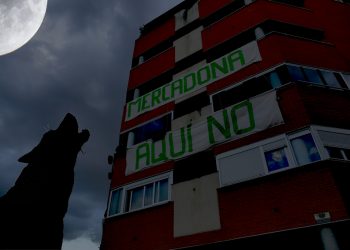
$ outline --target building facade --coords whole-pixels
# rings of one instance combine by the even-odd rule
[[[350,241],[347,235],[350,230],[350,93],[350,5],[347,0],[186,0],[141,28],[141,36],[136,40],[118,148],[114,155],[108,204],[104,220],[101,246],[102,250],[123,249],[256,249],[350,249]]]

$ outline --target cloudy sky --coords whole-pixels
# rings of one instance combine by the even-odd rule
[[[107,161],[108,154],[112,154],[117,145],[122,111],[134,42],[139,33],[139,27],[182,1],[179,0],[48,0],[48,8],[43,24],[32,40],[17,51],[0,57],[0,196],[4,194],[14,183],[24,166],[16,160],[36,145],[45,131],[56,128],[66,113],[71,112],[77,117],[80,127],[89,129],[91,134],[89,142],[83,147],[83,151],[78,157],[74,190],[70,200],[69,210],[65,220],[65,235],[64,250],[77,249],[97,249],[101,236],[101,224],[106,203],[109,183],[106,175],[110,171]]]

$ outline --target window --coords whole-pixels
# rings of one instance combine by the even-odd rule
[[[343,77],[348,88],[350,88],[350,74],[342,74]]]
[[[338,80],[337,79],[334,73],[333,72],[325,71],[321,71],[321,74],[326,84],[331,87],[341,88],[342,87]]]
[[[329,157],[339,159],[350,160],[350,149],[339,148],[333,147],[325,147],[329,155]]]
[[[306,78],[307,81],[322,85],[323,83],[321,78],[317,71],[317,70],[306,68],[304,68],[303,71],[305,72]]]
[[[334,72],[322,70],[314,69],[303,67],[291,65],[287,65],[288,72],[285,71],[285,66],[280,67],[275,70],[280,78],[285,83],[290,81],[297,82],[306,82],[321,85],[325,85],[334,88],[347,88],[346,84],[342,80],[339,74]],[[269,73],[272,74],[273,72]]]
[[[291,140],[291,145],[292,145],[295,156],[299,165],[304,165],[321,159],[318,151],[314,141],[311,134],[306,134],[298,137]]]
[[[111,215],[119,214],[121,212],[122,196],[122,189],[119,189],[112,191],[110,200],[110,204],[109,209],[108,216],[113,216]]]
[[[285,150],[285,148],[280,148],[278,149],[273,150],[266,152],[265,153],[265,158],[268,170],[270,172],[282,169],[283,168],[289,167],[289,162],[288,164],[287,156]]]
[[[131,137],[131,142],[127,144],[129,146],[151,139],[154,141],[161,140],[170,129],[171,127],[171,114],[168,114],[160,118],[147,123],[138,127],[134,129],[129,132],[129,137]]]
[[[308,129],[297,134],[287,135],[281,135],[240,148],[227,152],[221,154],[217,156],[217,168],[219,173],[221,186],[225,186],[261,177],[283,171],[317,161],[322,160],[312,136]],[[341,155],[345,157],[350,156],[350,150],[343,150],[345,152]]]
[[[169,182],[168,178],[166,178],[146,185],[127,190],[126,204],[125,208],[125,212],[132,211],[144,208],[166,201],[168,201],[169,197]]]
[[[332,88],[347,88],[346,84],[350,85],[350,75],[342,74],[343,79],[340,74],[334,72],[308,68],[294,65],[286,65],[282,65],[260,76],[252,78],[241,83],[232,88],[225,90],[213,95],[212,98],[214,111],[223,109],[247,99],[270,90],[271,89],[275,89],[291,82],[299,83],[300,82],[305,82],[324,86],[328,86]]]
[[[333,158],[340,159],[350,160],[350,136],[349,131],[346,130],[332,129],[329,131],[323,129],[325,128],[323,128],[318,131],[318,134],[328,154],[327,157]]]
[[[300,67],[296,66],[289,65],[287,66],[288,70],[288,71],[292,81],[306,81],[305,77]]]
[[[279,87],[282,86],[281,78],[279,76],[277,72],[278,71],[272,71],[274,72],[267,73],[266,76],[271,85],[274,89]]]
[[[172,183],[172,173],[167,173],[162,175],[144,180],[139,182],[124,186],[112,191],[111,192],[108,213],[108,217],[113,216],[125,213],[147,208],[166,203],[170,200],[170,186]]]

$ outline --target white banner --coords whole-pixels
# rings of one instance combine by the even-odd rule
[[[245,67],[253,63],[261,60],[259,49],[256,40],[234,51],[229,53],[224,56],[189,73],[183,75],[171,82],[142,96],[137,98],[134,100],[127,103],[126,117],[126,121],[130,120],[142,114],[193,92],[208,85],[209,84],[236,72]]]
[[[150,140],[135,145],[127,151],[127,164],[126,173],[127,175],[148,167],[158,165],[167,161],[182,158],[187,156],[207,149],[216,144],[240,138],[266,129],[284,122],[276,99],[276,92],[273,91],[266,94],[255,97],[214,113],[205,120],[182,128],[178,130],[168,132],[162,140],[154,142]]]

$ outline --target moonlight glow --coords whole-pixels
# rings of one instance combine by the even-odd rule
[[[0,55],[6,54],[11,52],[19,48],[29,41],[35,34],[38,30],[44,18],[47,6],[47,0],[1,0],[0,3]]]

